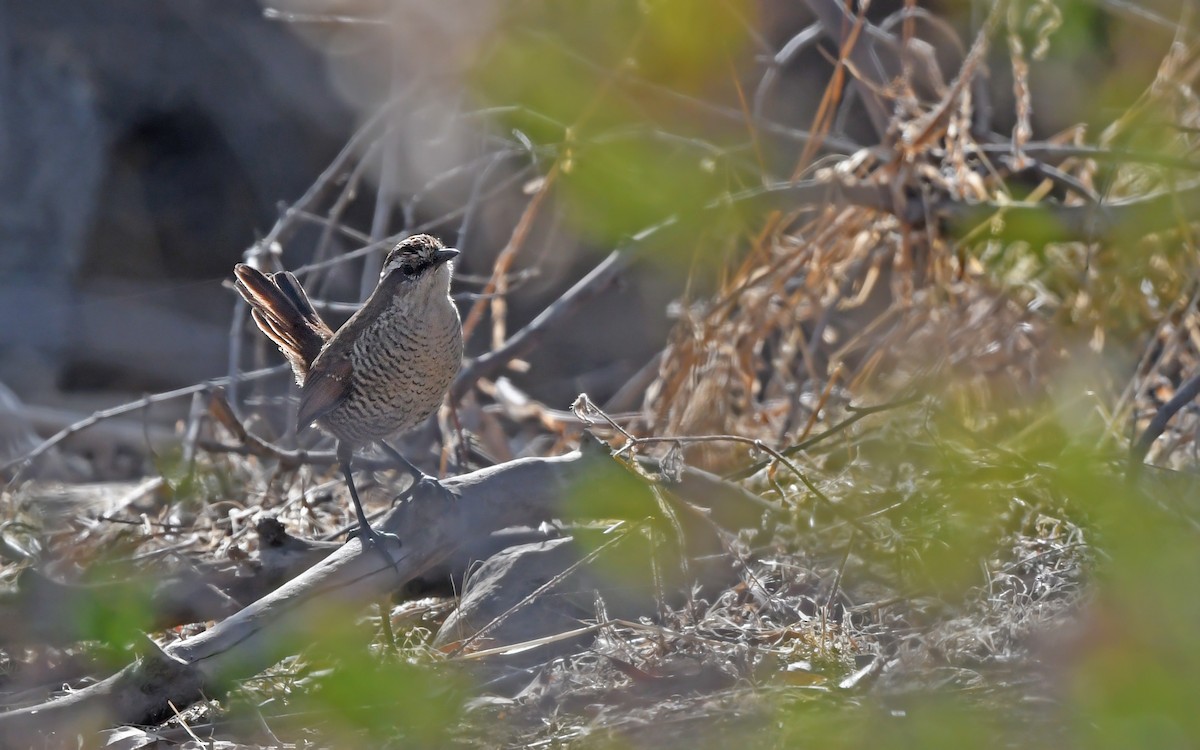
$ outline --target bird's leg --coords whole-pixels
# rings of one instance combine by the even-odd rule
[[[365,548],[369,546],[377,548],[391,566],[396,567],[396,563],[381,542],[386,538],[395,541],[398,545],[400,541],[396,535],[384,532],[380,532],[372,528],[366,516],[357,492],[352,473],[351,466],[353,454],[353,446],[344,441],[339,441],[337,449],[337,455],[353,504],[359,525],[356,533]]]
[[[395,461],[409,473],[412,478],[414,487],[418,483],[426,479],[433,479],[409,461],[396,449],[386,442],[382,440],[378,442],[386,454]]]
[[[386,442],[382,440],[378,442],[386,454],[407,470],[412,478],[412,484],[404,494],[415,491],[419,485],[428,483],[444,494],[453,495],[438,479],[425,473],[409,461],[396,449]]]

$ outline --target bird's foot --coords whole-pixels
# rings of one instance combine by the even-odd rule
[[[409,461],[398,451],[385,441],[380,441],[379,445],[385,453],[391,457],[399,467],[406,471],[411,478],[411,482],[401,495],[402,498],[411,498],[419,492],[428,492],[430,485],[446,498],[452,500],[455,496],[438,479],[425,473],[413,463]]]
[[[401,547],[401,539],[393,533],[379,531],[368,524],[365,524],[350,530],[349,537],[360,539],[364,551],[370,548],[377,550],[384,558],[388,564],[400,572],[397,560],[393,559],[387,547],[390,543]]]
[[[413,476],[413,481],[404,492],[402,497],[409,498],[414,497],[418,494],[424,494],[430,492],[436,492],[442,495],[446,499],[451,500],[455,499],[455,494],[438,479],[421,471],[419,474]]]

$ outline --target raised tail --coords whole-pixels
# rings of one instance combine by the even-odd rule
[[[234,267],[237,290],[250,306],[253,319],[261,331],[277,345],[291,364],[298,383],[303,385],[310,366],[326,343],[333,335],[333,331],[320,317],[295,276],[289,272],[278,273],[267,275],[246,264],[239,264]]]

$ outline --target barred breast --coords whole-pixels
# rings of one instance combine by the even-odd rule
[[[358,443],[377,441],[416,427],[438,409],[460,365],[463,347],[461,324],[456,307],[444,292],[439,298],[427,299],[394,298],[387,311],[362,332],[351,352],[353,375],[350,392],[345,400],[324,418],[332,431],[343,439]]]

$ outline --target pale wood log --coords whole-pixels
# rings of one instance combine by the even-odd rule
[[[463,542],[503,528],[535,525],[560,515],[573,482],[579,481],[589,460],[578,452],[559,457],[520,459],[443,481],[456,499],[450,500],[434,487],[423,487],[384,518],[380,527],[401,537],[401,545],[386,547],[396,562],[394,569],[374,549],[364,553],[357,539],[345,544],[314,567],[200,635],[158,649],[151,645],[136,661],[104,681],[45,703],[0,714],[0,747],[43,746],[76,746],[76,738],[117,723],[154,723],[203,697],[222,694],[222,685],[257,674],[289,654],[308,625],[334,612],[346,617],[429,571],[457,550]]]
[[[590,509],[573,507],[573,489],[602,480],[605,471],[623,472],[603,448],[585,444],[585,450],[558,457],[519,459],[443,481],[450,494],[425,484],[382,519],[379,527],[400,537],[400,545],[386,545],[396,565],[391,567],[375,549],[364,552],[356,539],[338,548],[313,567],[199,635],[161,648],[149,640],[136,661],[103,681],[42,704],[0,713],[0,747],[74,747],[102,728],[122,724],[154,724],[204,697],[220,696],[229,683],[254,676],[323,634],[312,625],[331,618],[350,618],[362,608],[417,581],[460,577],[472,564],[504,547],[506,535],[521,544],[539,535],[531,530],[544,522],[588,516]],[[689,512],[678,515],[684,537],[695,541],[708,534],[712,522],[746,522],[767,510],[760,499],[737,486],[689,468],[672,490],[687,498]],[[653,515],[657,507],[646,489],[646,514]],[[638,491],[626,482],[612,485],[625,491]],[[317,552],[304,544],[303,555]]]

